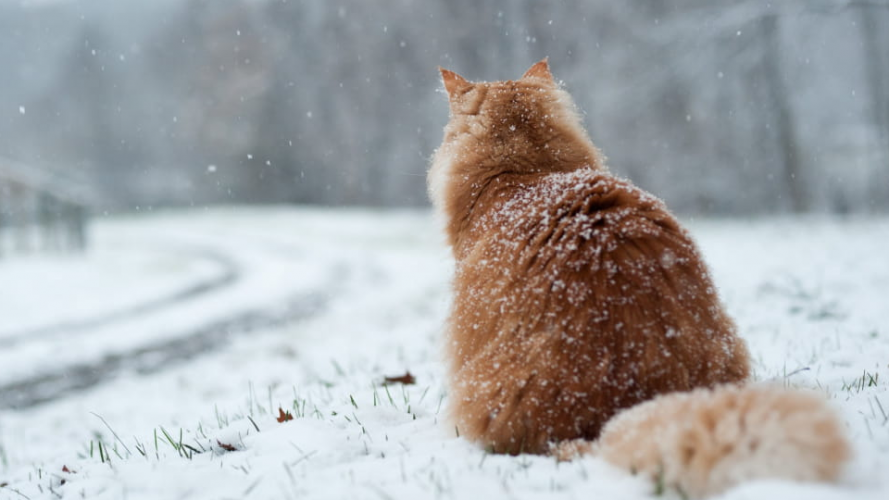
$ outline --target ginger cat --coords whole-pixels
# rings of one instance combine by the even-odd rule
[[[442,145],[435,153],[429,175],[430,198],[445,222],[446,235],[456,261],[453,307],[448,325],[447,342],[450,377],[450,414],[461,435],[499,453],[552,453],[569,457],[574,451],[591,451],[604,426],[616,413],[666,393],[744,383],[750,374],[749,353],[719,301],[714,284],[694,242],[660,200],[608,172],[599,153],[586,134],[571,98],[555,81],[544,58],[516,81],[472,83],[447,69],[441,71],[451,110]],[[648,471],[644,462],[628,464],[612,456],[610,461],[635,470]],[[696,493],[715,491],[675,481]],[[835,478],[837,467],[823,477]]]

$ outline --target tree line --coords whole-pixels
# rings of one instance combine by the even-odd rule
[[[301,203],[335,205],[418,206],[426,204],[425,171],[448,114],[436,67],[442,65],[474,80],[517,78],[534,62],[548,55],[553,71],[577,101],[594,142],[605,152],[612,170],[663,197],[676,211],[715,214],[748,214],[782,212],[872,212],[889,210],[889,50],[889,2],[878,0],[788,0],[784,1],[672,0],[645,2],[418,0],[375,0],[331,2],[304,0],[191,0],[132,3],[100,0],[0,6],[0,65],[7,69],[6,92],[0,94],[0,154],[43,168],[75,173],[101,193],[101,205],[114,208],[223,203]]]

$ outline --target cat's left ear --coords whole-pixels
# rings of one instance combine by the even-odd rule
[[[472,86],[472,84],[458,74],[449,70],[439,67],[441,73],[444,86],[448,94],[450,100],[452,100],[462,92],[465,89]]]
[[[555,83],[553,76],[550,71],[548,63],[548,58],[545,58],[529,68],[522,77],[522,79],[533,78],[543,79],[550,83]]]

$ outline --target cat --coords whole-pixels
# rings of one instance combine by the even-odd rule
[[[546,58],[532,66],[519,80],[472,83],[452,71],[440,69],[451,112],[442,143],[433,155],[428,177],[429,195],[444,224],[444,231],[455,258],[454,297],[446,334],[451,419],[459,434],[497,453],[550,453],[564,458],[592,451],[625,468],[652,473],[658,466],[627,459],[627,442],[613,437],[607,450],[595,442],[608,422],[621,411],[653,399],[668,407],[691,408],[685,399],[677,402],[662,394],[693,391],[692,401],[721,401],[729,406],[746,397],[755,405],[770,400],[748,392],[768,394],[779,389],[736,389],[750,379],[750,355],[731,318],[725,313],[708,270],[692,238],[658,198],[609,173],[602,156],[587,135],[571,97],[554,81]],[[845,459],[845,442],[837,421],[826,418],[836,452],[836,465]],[[635,422],[661,418],[659,412],[642,405],[635,415],[614,424],[622,430]],[[698,488],[677,473],[674,483],[695,493],[715,491],[712,487]],[[839,464],[817,478],[832,479],[838,474]],[[824,403],[807,395],[798,395],[819,409]],[[651,452],[647,457],[657,462],[668,455]],[[657,441],[657,434],[643,432],[643,440]],[[683,419],[668,410],[663,418]]]

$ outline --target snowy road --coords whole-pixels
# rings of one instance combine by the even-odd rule
[[[0,356],[7,366],[14,366],[10,360],[26,355],[37,345],[63,341],[69,344],[72,340],[89,345],[98,331],[104,328],[117,328],[126,330],[129,324],[141,321],[151,314],[162,314],[171,309],[234,285],[240,278],[240,268],[228,257],[208,250],[177,248],[157,252],[174,254],[183,259],[204,260],[217,266],[219,270],[206,278],[194,276],[179,289],[174,289],[156,298],[143,298],[141,302],[94,310],[89,317],[67,318],[63,315],[47,314],[39,326],[27,329],[9,330],[0,333]],[[138,366],[143,372],[149,360],[155,368],[164,365],[176,355],[194,356],[208,344],[208,333],[219,335],[225,332],[226,328],[213,327],[190,333],[164,343],[139,346],[131,350],[111,354],[98,351],[101,359],[90,362],[88,355],[71,363],[45,364],[37,372],[26,375],[17,374],[14,370],[4,371],[2,377],[14,377],[0,381],[0,408],[21,408],[53,400],[77,390],[89,387],[107,379],[122,368]],[[23,285],[12,280],[4,281],[6,293],[10,295]],[[89,287],[89,282],[83,282],[68,293],[88,293],[81,289]],[[49,309],[52,303],[45,303],[40,308]],[[6,317],[15,317],[7,312]]]
[[[59,269],[58,259],[31,258],[25,267],[30,275],[10,266],[3,270],[10,276],[0,275],[0,297],[14,297],[22,291],[32,303],[22,305],[23,299],[2,301],[0,336],[0,408],[21,408],[51,400],[111,379],[120,371],[152,372],[163,369],[169,363],[193,358],[226,344],[231,336],[282,325],[306,316],[322,307],[324,294],[345,269],[336,256],[328,254],[322,267],[311,257],[312,247],[295,241],[257,240],[251,229],[233,223],[221,228],[199,217],[184,221],[170,221],[162,217],[134,224],[137,230],[130,230],[131,219],[100,225],[96,236],[99,255],[80,262],[65,258],[75,269]],[[104,257],[120,261],[119,255],[139,255],[115,266],[103,262]],[[65,307],[70,303],[84,304],[80,309]],[[54,290],[49,298],[41,296],[46,289]],[[127,266],[122,279],[120,266]]]
[[[166,214],[104,221],[98,224],[95,249],[86,257],[63,262],[48,258],[0,264],[0,353],[0,486],[0,498],[290,498],[585,498],[648,499],[654,490],[646,481],[617,472],[592,457],[560,465],[547,458],[491,456],[455,436],[440,420],[447,405],[438,340],[447,308],[450,260],[427,213],[259,209]],[[887,498],[889,492],[889,329],[889,261],[881,249],[889,246],[889,220],[782,219],[758,221],[703,221],[690,223],[726,302],[753,354],[757,379],[815,389],[829,395],[847,423],[857,454],[839,487],[759,481],[728,492],[723,498]],[[381,387],[382,377],[408,371],[418,378],[415,386]],[[292,421],[276,422],[279,407],[295,416]],[[84,370],[81,376],[58,377],[73,366]],[[49,328],[58,323],[82,325],[72,331]],[[167,299],[201,287],[201,291],[175,301]],[[30,340],[15,332],[46,331]],[[49,376],[42,394],[34,383]],[[56,281],[36,277],[49,272]]]
[[[218,267],[220,271],[204,279],[194,278],[194,282],[188,283],[182,288],[156,298],[115,309],[110,308],[93,312],[94,316],[70,319],[60,318],[53,315],[41,318],[46,323],[36,327],[0,332],[0,348],[9,348],[23,343],[52,338],[95,329],[112,324],[158,312],[231,285],[240,278],[240,269],[228,256],[216,253],[211,250],[177,248],[164,250],[158,249],[158,253],[166,253],[196,260],[203,260]]]

